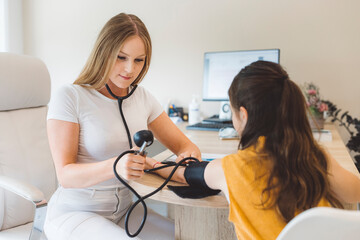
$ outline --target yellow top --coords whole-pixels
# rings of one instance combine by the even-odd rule
[[[276,239],[280,232],[285,227],[286,223],[273,208],[269,209],[263,209],[261,205],[261,194],[266,185],[267,178],[263,177],[255,181],[256,176],[261,176],[267,173],[266,163],[258,164],[254,161],[258,156],[258,150],[262,148],[265,141],[265,137],[260,137],[258,141],[257,147],[250,147],[244,150],[239,150],[236,154],[228,155],[222,159],[222,166],[225,176],[229,192],[229,220],[234,223],[237,238],[242,240],[251,239],[262,239],[267,240]],[[326,200],[322,199],[318,206],[331,206]]]

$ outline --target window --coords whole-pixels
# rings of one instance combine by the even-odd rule
[[[6,0],[0,0],[0,52],[3,52],[8,51],[8,9],[8,1]]]
[[[21,54],[23,53],[23,41],[22,6],[22,0],[0,0],[0,52],[11,52]]]

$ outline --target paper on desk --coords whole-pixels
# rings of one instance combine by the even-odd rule
[[[313,135],[316,141],[317,140],[319,142],[328,142],[332,141],[332,134],[330,130],[313,130]]]
[[[202,153],[201,156],[202,160],[205,161],[211,161],[215,159],[222,158],[226,156],[226,154],[220,154],[206,153]],[[176,155],[173,155],[171,156],[165,160],[169,161],[175,161],[177,157]]]

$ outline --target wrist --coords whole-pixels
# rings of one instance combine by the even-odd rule
[[[154,165],[157,165],[159,162],[154,159],[150,158],[147,157],[146,160],[146,169],[150,169],[154,168]]]
[[[158,165],[162,163],[157,161],[153,163],[152,168],[156,168],[157,164]]]

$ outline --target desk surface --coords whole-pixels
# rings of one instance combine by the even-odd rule
[[[320,142],[320,144],[326,147],[326,148],[330,153],[338,162],[341,166],[351,172],[355,175],[359,177],[360,177],[360,175],[348,151],[337,130],[334,124],[328,123],[324,125],[324,129],[330,130],[332,134],[332,141],[326,142]]]
[[[189,138],[200,148],[201,152],[206,153],[230,154],[237,152],[238,140],[220,140],[217,132],[188,130],[185,129],[185,124],[178,126],[186,135]],[[165,186],[163,190],[149,198],[164,202],[187,206],[207,207],[218,208],[228,208],[228,203],[224,195],[221,194],[201,199],[185,199],[181,198],[176,195]],[[325,142],[320,142],[321,145],[325,146],[332,155],[338,161],[341,166],[360,177],[360,175],[355,166],[352,159],[347,150],[336,128],[333,124],[326,124],[324,127],[332,132],[332,141]],[[156,175],[147,173],[142,179],[136,181],[132,181],[131,185],[137,190],[140,195],[145,195],[153,191],[163,183],[164,179]],[[162,157],[169,156],[169,151],[154,157],[159,160],[163,160]],[[168,185],[181,185],[183,184],[170,181]]]

